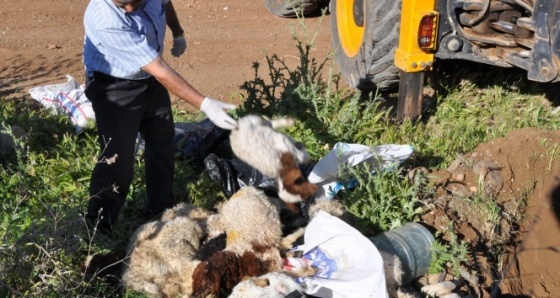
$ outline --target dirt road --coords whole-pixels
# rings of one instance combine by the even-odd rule
[[[297,54],[295,44],[291,38],[291,27],[298,25],[298,20],[275,17],[267,11],[262,1],[250,0],[235,1],[213,0],[172,0],[185,30],[188,43],[187,53],[179,58],[172,57],[169,52],[171,45],[171,34],[168,29],[165,47],[164,59],[193,85],[206,95],[224,100],[239,101],[238,94],[240,85],[253,77],[252,62],[264,63],[265,51],[270,54],[275,53],[288,60],[295,59]],[[85,81],[81,59],[84,29],[81,17],[89,1],[36,0],[2,0],[0,12],[0,97],[19,97],[31,87],[64,81],[67,73],[81,82]],[[304,20],[312,33],[319,29],[315,42],[317,59],[323,59],[331,49],[328,15],[320,25],[320,18],[309,18]]]

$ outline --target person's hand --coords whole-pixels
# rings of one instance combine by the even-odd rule
[[[183,34],[179,35],[181,36],[175,37],[173,39],[173,45],[171,49],[171,53],[174,57],[178,57],[180,56],[186,51],[187,47],[187,42]]]
[[[206,96],[201,105],[200,110],[204,112],[209,119],[217,126],[223,129],[230,130],[237,128],[237,121],[232,118],[229,114],[227,114],[226,110],[231,110],[235,109],[235,105],[225,103],[218,100],[212,99]]]

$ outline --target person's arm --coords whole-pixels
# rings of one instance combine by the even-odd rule
[[[161,56],[159,56],[147,65],[142,68],[142,69],[156,78],[168,91],[198,108],[200,108],[202,102],[205,97],[193,87],[181,76],[167,64]]]
[[[211,121],[216,125],[224,129],[233,129],[237,126],[237,122],[227,114],[226,110],[231,110],[236,109],[234,105],[229,104],[207,97],[203,95],[191,85],[165,62],[161,56],[159,56],[141,69],[155,77],[168,91],[189,103],[204,112]]]
[[[173,5],[171,1],[170,1],[163,7],[165,8],[166,22],[167,25],[170,29],[174,38],[179,37],[184,33],[183,29],[181,26],[175,10]]]
[[[168,1],[164,6],[166,18],[166,24],[170,29],[172,33],[173,37],[173,45],[171,49],[171,54],[176,57],[178,57],[184,53],[187,48],[187,44],[186,39],[184,35],[184,31],[181,26],[175,10],[173,5],[171,1]]]

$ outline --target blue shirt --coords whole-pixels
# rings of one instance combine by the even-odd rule
[[[147,73],[140,69],[154,60],[163,50],[163,42],[166,28],[165,11],[162,0],[145,0],[141,7],[132,13],[127,13],[122,9],[116,6],[112,0],[91,0],[86,9],[84,17],[85,34],[84,41],[83,60],[87,76],[91,76],[95,70],[115,77],[127,79],[143,79],[151,76]]]

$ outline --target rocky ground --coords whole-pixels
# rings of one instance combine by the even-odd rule
[[[541,131],[531,128],[527,128],[510,132],[506,137],[496,139],[478,146],[473,151],[458,158],[447,170],[431,173],[432,183],[437,189],[437,195],[432,203],[432,211],[425,215],[423,221],[437,230],[443,232],[451,226],[460,238],[474,247],[470,258],[471,269],[480,272],[477,294],[486,298],[499,287],[503,295],[535,297],[560,297],[560,272],[557,267],[560,262],[560,176],[560,131]],[[504,252],[501,257],[495,257],[498,252]]]

